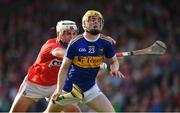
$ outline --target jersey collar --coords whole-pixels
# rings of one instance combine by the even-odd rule
[[[100,38],[100,34],[98,34],[96,38],[93,40],[89,39],[88,40],[85,36],[86,31],[85,33],[84,31],[83,36],[87,41],[91,42],[95,42],[96,41]]]

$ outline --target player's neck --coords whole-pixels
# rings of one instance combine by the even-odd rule
[[[99,38],[99,34],[97,35],[93,35],[87,32],[84,32],[83,35],[87,40],[94,41],[98,39]]]
[[[67,47],[68,43],[66,43],[60,38],[58,38],[57,37],[56,42],[59,43],[65,47]]]

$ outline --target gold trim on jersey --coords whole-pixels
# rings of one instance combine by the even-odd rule
[[[83,36],[82,34],[81,34],[77,36],[69,42],[71,43],[69,44],[72,44],[78,40],[84,37]]]
[[[72,62],[74,62],[72,63],[78,66],[78,67],[87,68],[98,68],[104,59],[104,56],[75,56]]]
[[[113,44],[113,40],[112,37],[102,34],[100,34],[100,38],[110,42],[112,44]]]

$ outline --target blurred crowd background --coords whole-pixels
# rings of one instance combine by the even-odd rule
[[[95,0],[73,0],[75,1],[67,0],[0,0],[0,112],[6,112],[9,110],[11,105],[20,85],[26,74],[28,68],[35,60],[42,44],[48,39],[55,35],[51,28],[54,27],[59,20],[69,19],[78,23],[79,31],[82,34],[81,19],[86,10],[91,9],[99,10],[103,14],[105,21],[103,33],[112,36],[117,42],[115,47],[117,51],[129,51],[146,47],[152,44],[154,41],[159,40],[165,42],[168,48],[166,54],[162,56],[136,56],[121,58],[119,58],[121,72],[127,77],[125,79],[113,78],[106,73],[100,72],[97,81],[103,92],[105,93],[112,103],[117,112],[153,112],[157,111],[162,112],[180,112],[180,6],[180,0]],[[42,100],[31,107],[28,111],[43,111],[46,105],[46,101]],[[85,106],[80,104],[82,111],[92,111]]]

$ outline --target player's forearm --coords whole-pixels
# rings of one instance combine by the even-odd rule
[[[65,82],[65,81],[67,77],[68,70],[71,64],[71,60],[70,60],[66,57],[63,58],[62,66],[60,68],[58,75],[57,87],[57,91],[61,93],[62,90],[64,86]]]
[[[51,54],[56,57],[61,58],[64,56],[66,50],[62,48],[58,48],[60,47],[56,48],[55,49],[51,51]]]
[[[58,92],[60,92],[61,93],[63,89],[67,75],[68,69],[60,68],[60,70],[58,74],[57,88]]]
[[[114,59],[113,57],[111,61],[110,59],[110,69],[111,71],[115,71],[119,70],[119,63],[116,57],[114,57]]]
[[[115,62],[111,64],[110,67],[111,71],[115,70],[113,71],[115,71],[119,70],[119,66],[118,62]]]

